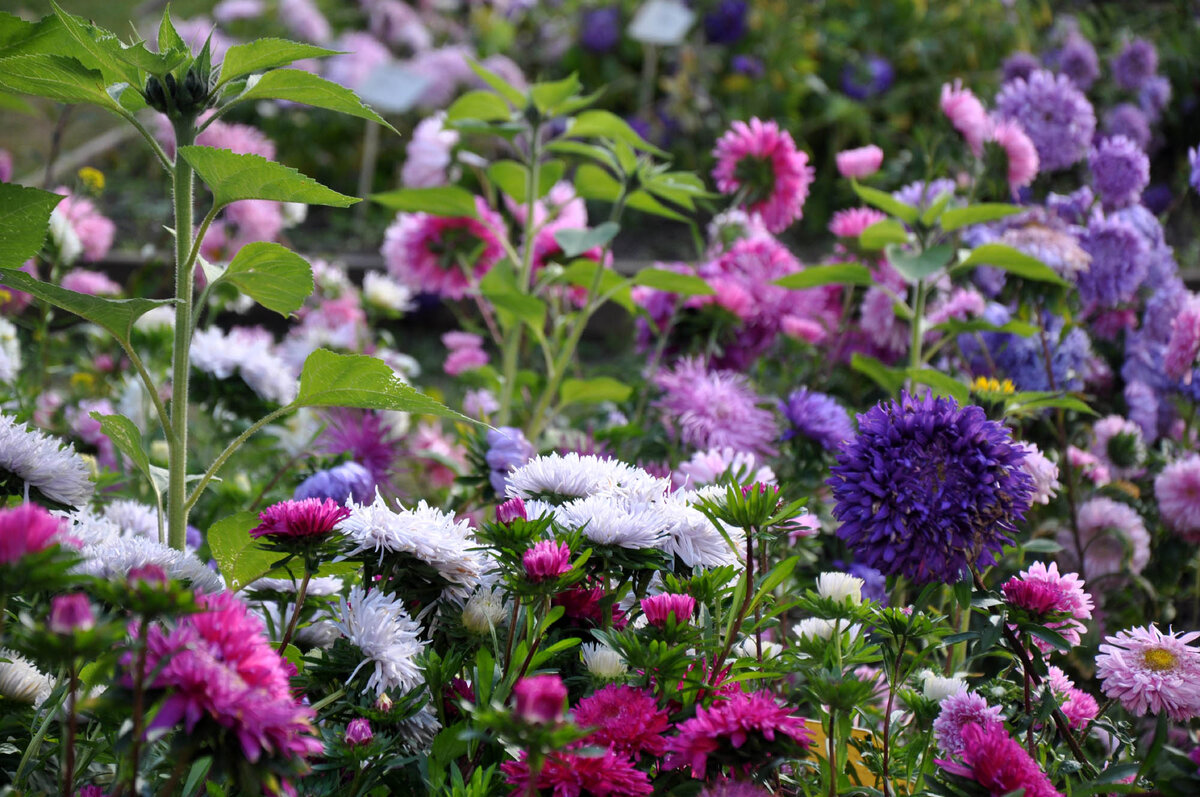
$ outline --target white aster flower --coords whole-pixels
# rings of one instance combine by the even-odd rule
[[[1061,487],[1058,480],[1059,470],[1058,466],[1044,455],[1036,445],[1026,442],[1017,442],[1016,446],[1024,451],[1026,455],[1021,464],[1021,469],[1030,476],[1034,484],[1033,502],[1047,505]]]
[[[481,587],[468,599],[462,612],[462,622],[469,632],[480,634],[488,634],[493,629],[503,624],[507,618],[509,607],[502,592],[486,587]]]
[[[260,578],[247,585],[243,589],[253,591],[261,591],[293,594],[297,592],[300,579],[282,578]],[[332,576],[310,578],[306,591],[306,595],[312,597],[325,597],[340,593],[343,586],[343,581],[340,577]]]
[[[734,654],[742,658],[758,658],[758,640],[751,636],[742,638],[733,648]],[[761,644],[762,656],[764,661],[775,658],[784,652],[781,644],[768,640],[763,640]]]
[[[90,469],[72,446],[16,421],[11,417],[0,413],[0,478],[6,471],[31,488],[35,488],[52,501],[72,506],[83,506],[90,501],[94,492],[94,485],[89,478]]]
[[[571,452],[564,455],[556,453],[536,457],[508,474],[507,496],[525,499],[542,498],[557,503],[574,498],[582,498],[602,491],[633,484],[653,477],[637,468],[616,460]]]
[[[940,676],[929,670],[924,670],[918,676],[922,681],[922,690],[925,697],[933,701],[940,702],[950,696],[958,694],[967,690],[967,682],[961,678]]]
[[[771,485],[776,484],[776,475],[769,466],[759,464],[753,453],[736,450],[730,447],[722,447],[694,453],[690,460],[682,463],[677,467],[674,479],[675,484],[680,487],[687,486],[694,487],[716,483],[728,471],[738,483],[759,483]]]
[[[427,703],[414,715],[400,722],[398,726],[402,734],[399,738],[402,745],[412,752],[425,753],[431,752],[434,739],[441,730],[441,726],[435,713]]]
[[[725,565],[742,566],[745,552],[745,536],[743,530],[727,526],[722,526],[735,547],[731,548],[729,542],[710,518],[676,494],[662,506],[662,511],[668,522],[663,547],[668,553],[678,557],[682,563],[689,567],[711,568]]]
[[[44,674],[32,663],[18,654],[8,649],[0,648],[0,696],[18,702],[36,706],[44,702],[53,689],[53,680]]]
[[[133,500],[123,499],[118,499],[102,508],[102,517],[111,522],[121,529],[123,536],[133,535],[157,540],[159,532],[157,509]]]
[[[411,618],[400,600],[379,590],[365,591],[360,584],[352,588],[348,597],[339,599],[339,609],[334,624],[347,640],[362,652],[364,659],[352,673],[351,678],[364,666],[372,666],[373,670],[367,685],[381,695],[391,688],[407,693],[425,683],[416,659],[425,645],[420,639],[420,626]]]
[[[583,664],[591,675],[600,680],[614,680],[622,678],[627,672],[628,667],[624,660],[618,652],[604,644],[599,642],[582,644],[580,648]]]
[[[363,283],[363,299],[368,304],[383,309],[401,313],[410,311],[415,307],[412,290],[407,286],[389,277],[386,273],[377,271],[367,271],[364,276]]]
[[[834,621],[822,618],[805,618],[793,627],[793,632],[798,638],[813,640],[831,640],[835,625]]]
[[[295,377],[286,361],[275,353],[270,335],[259,330],[235,327],[227,334],[216,326],[193,334],[190,352],[192,366],[219,379],[228,379],[237,371],[250,388],[263,399],[281,404],[290,403],[295,397],[298,387]]]
[[[15,326],[6,319],[0,317],[0,383],[12,384],[20,373],[22,362],[20,344]]]
[[[51,214],[49,228],[50,237],[58,252],[60,265],[71,265],[83,252],[83,246],[79,236],[68,218],[59,208],[55,208]]]
[[[824,572],[817,577],[816,590],[820,597],[841,603],[860,604],[862,600],[861,591],[864,584],[864,580],[841,572]]]
[[[669,520],[658,505],[629,502],[615,496],[600,494],[582,498],[559,507],[556,512],[556,522],[568,531],[581,530],[584,536],[597,545],[612,546],[636,550],[661,547]]]
[[[162,330],[173,330],[175,319],[175,309],[170,306],[157,306],[140,316],[134,323],[134,329],[147,333],[151,333]]]
[[[120,536],[102,540],[96,544],[85,544],[80,552],[84,560],[78,567],[79,571],[88,575],[115,580],[124,580],[131,569],[151,564],[159,565],[170,578],[185,581],[195,588],[207,593],[223,592],[225,586],[220,576],[193,554],[175,549],[151,539],[137,536]]]

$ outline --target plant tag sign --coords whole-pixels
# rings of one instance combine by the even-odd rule
[[[415,105],[430,83],[430,79],[399,64],[383,64],[372,71],[357,92],[360,98],[381,113],[405,113]]]
[[[681,44],[695,19],[696,14],[679,0],[650,0],[641,6],[635,15],[628,29],[628,33],[630,37],[645,44],[669,46]]]

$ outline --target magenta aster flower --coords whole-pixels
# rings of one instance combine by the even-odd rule
[[[773,454],[772,442],[777,436],[774,414],[759,406],[760,398],[751,388],[746,377],[733,371],[708,371],[699,358],[688,358],[678,362],[673,369],[661,372],[654,377],[654,383],[665,392],[655,403],[669,432],[684,444],[698,450],[729,447],[741,451],[758,454]]]
[[[1081,621],[1091,619],[1094,606],[1092,597],[1083,589],[1084,581],[1075,573],[1060,574],[1056,562],[1048,565],[1036,561],[1028,569],[1013,577],[1003,585],[1002,590],[1005,600],[1009,605],[1024,610],[1046,626],[1058,632],[1073,646],[1080,643],[1081,634],[1087,629]],[[1045,655],[1054,650],[1052,645],[1036,637],[1032,640]]]
[[[573,711],[575,723],[582,728],[593,728],[585,742],[589,745],[608,747],[618,753],[636,759],[643,754],[658,757],[666,752],[667,740],[662,734],[668,730],[669,722],[666,710],[659,708],[653,696],[645,690],[630,686],[613,684],[605,687],[578,702]]]
[[[1134,716],[1166,713],[1175,722],[1186,722],[1200,714],[1200,651],[1188,644],[1200,635],[1196,632],[1181,634],[1170,632],[1163,634],[1155,624],[1142,628],[1131,628],[1106,638],[1096,659],[1096,671],[1104,695],[1118,700]]]
[[[1002,711],[1000,707],[990,706],[984,698],[973,692],[963,690],[941,700],[939,714],[932,725],[938,747],[945,755],[954,756],[961,755],[965,747],[961,731],[969,723],[984,725],[1001,722]]]
[[[346,744],[352,747],[365,745],[370,743],[373,738],[373,731],[368,720],[364,718],[357,718],[348,722],[344,738]]]
[[[499,238],[504,232],[504,220],[480,198],[476,197],[477,217],[442,217],[419,213],[400,213],[386,232],[382,252],[390,274],[414,291],[432,293],[449,299],[463,299],[472,289],[472,285],[484,276],[504,254]]]
[[[1173,320],[1165,357],[1165,369],[1167,376],[1173,379],[1182,379],[1184,383],[1190,385],[1197,358],[1200,354],[1200,298],[1190,294],[1182,308]]]
[[[696,716],[678,725],[679,734],[669,740],[668,753],[663,765],[668,768],[690,767],[692,777],[706,778],[710,762],[719,766],[731,763],[739,771],[765,766],[782,757],[785,747],[797,747],[805,751],[813,741],[804,720],[791,714],[788,707],[779,705],[771,693],[766,690],[752,693],[735,692],[719,697],[707,708],[698,706]]]
[[[10,509],[0,509],[0,565],[15,564],[24,556],[41,552],[63,540],[62,536],[65,526],[62,520],[51,515],[43,508],[34,504],[23,504]]]
[[[808,155],[797,148],[790,134],[781,130],[774,121],[764,122],[754,117],[750,122],[736,121],[718,141],[713,153],[718,162],[712,173],[719,189],[728,194],[746,191],[745,210],[759,214],[770,232],[779,233],[802,216],[802,209],[815,174],[808,164]]]
[[[565,543],[556,543],[550,540],[542,540],[526,551],[523,556],[523,561],[527,577],[533,582],[539,582],[555,578],[571,570],[570,555],[570,547]]]
[[[64,196],[53,211],[67,220],[77,236],[82,247],[83,259],[89,262],[95,262],[103,259],[112,246],[116,230],[115,224],[98,210],[92,201],[84,197],[73,194],[65,187],[58,187],[55,192]]]
[[[676,623],[683,624],[690,620],[695,610],[695,600],[691,596],[684,594],[661,593],[641,600],[640,604],[647,621],[653,626],[660,628],[665,626],[669,618],[673,616]]]
[[[48,627],[51,632],[58,634],[70,634],[77,631],[87,631],[95,628],[96,620],[89,601],[86,595],[82,593],[74,593],[65,595],[59,595],[52,598]]]
[[[523,751],[520,761],[501,763],[501,768],[509,785],[514,786],[512,795],[540,794],[547,793],[560,797],[578,797],[582,795],[607,795],[611,797],[635,797],[652,794],[654,790],[646,773],[635,768],[633,762],[610,749],[604,749],[594,756],[573,750],[555,751],[548,754],[535,782],[527,762],[527,753]]]
[[[396,437],[388,426],[383,415],[374,411],[338,408],[325,413],[328,423],[315,443],[319,452],[334,455],[349,455],[351,460],[366,469],[374,485],[387,485],[390,481],[395,463],[400,453]]]
[[[828,226],[829,231],[837,237],[846,238],[858,238],[864,230],[874,224],[887,218],[886,214],[872,208],[861,207],[841,210],[834,213]]]
[[[350,515],[350,510],[330,499],[307,498],[300,500],[288,500],[273,505],[259,515],[260,524],[250,531],[251,536],[278,539],[306,539],[330,534],[339,523]]]
[[[978,157],[982,155],[984,141],[991,126],[986,110],[980,101],[970,89],[963,88],[961,79],[957,79],[953,84],[944,84],[941,91],[940,108],[957,131],[963,136],[971,150]]]
[[[941,760],[937,761],[945,771],[974,780],[994,795],[1005,795],[1022,788],[1026,797],[1062,797],[1036,763],[1019,743],[1011,739],[1001,723],[984,723],[968,723],[961,729],[962,745],[962,763]]]
[[[496,511],[497,522],[503,524],[508,525],[518,519],[527,520],[528,518],[524,502],[521,498],[517,497],[508,500],[497,506]]]
[[[878,146],[869,145],[863,147],[841,151],[836,156],[836,162],[839,173],[845,178],[863,178],[871,175],[878,171],[881,166],[885,154]]]
[[[1200,542],[1200,455],[1193,454],[1183,459],[1167,465],[1155,479],[1155,496],[1159,503],[1160,515],[1167,526],[1190,542]],[[0,553],[0,562],[4,558]]]
[[[542,724],[557,723],[564,718],[567,695],[566,687],[558,675],[540,675],[523,678],[515,683],[513,690],[516,715],[527,722]]]

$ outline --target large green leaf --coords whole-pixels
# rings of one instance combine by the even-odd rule
[[[956,251],[953,244],[939,244],[918,252],[908,252],[894,244],[890,244],[885,247],[888,263],[912,285],[934,274],[946,266]]]
[[[221,276],[220,281],[229,282],[263,306],[286,317],[300,308],[307,297],[312,293],[314,286],[311,267],[305,259],[280,244],[265,242],[255,242],[242,246]]]
[[[103,328],[127,346],[134,322],[147,312],[157,307],[174,304],[172,300],[153,300],[140,298],[120,300],[103,298],[74,292],[37,279],[22,271],[0,267],[0,283],[25,292],[54,306],[71,312]]]
[[[347,196],[332,190],[291,168],[252,154],[237,154],[228,150],[194,145],[181,147],[179,153],[213,192],[215,205],[222,207],[239,200],[258,199],[346,207],[359,202],[358,198]]]
[[[369,107],[350,89],[305,71],[293,69],[278,69],[266,73],[256,80],[252,79],[247,83],[248,87],[234,102],[268,99],[281,99],[326,109],[373,121],[395,132],[395,128]]]
[[[243,511],[219,520],[209,528],[206,537],[212,557],[216,562],[228,589],[232,591],[240,590],[253,581],[266,575],[281,558],[280,554],[262,549],[249,532],[259,524],[259,516],[255,512]]]
[[[81,18],[68,13],[52,0],[51,7],[66,31],[70,34],[78,47],[88,54],[93,62],[99,64],[108,81],[123,81],[140,88],[141,75],[138,67],[130,63],[123,53],[125,47],[115,34],[97,26]],[[132,46],[152,58],[162,58],[149,52],[140,43]]]
[[[561,278],[562,282],[589,289],[595,283],[597,270],[601,271],[598,289],[598,295],[610,294],[610,299],[632,314],[636,311],[630,289],[631,282],[610,268],[605,268],[593,260],[582,258],[573,261],[565,268]]]
[[[299,379],[299,391],[293,407],[326,407],[339,406],[366,409],[403,411],[414,414],[436,415],[462,421],[474,421],[452,410],[402,381],[386,363],[379,359],[363,355],[341,354],[318,348],[306,359]]]
[[[220,82],[224,83],[255,72],[261,72],[290,64],[301,59],[325,57],[337,53],[335,51],[309,44],[274,38],[260,38],[248,43],[236,45],[229,48],[224,57],[220,73]]]
[[[51,214],[55,206],[63,199],[62,195],[9,183],[0,183],[0,267],[18,267],[40,251],[45,239]]]
[[[869,226],[862,231],[859,237],[860,246],[865,249],[872,250],[881,249],[888,245],[908,243],[910,236],[904,226],[895,219],[888,218],[879,221]]]
[[[621,183],[603,168],[592,163],[584,163],[577,168],[574,183],[577,193],[583,198],[614,202],[621,194]]]
[[[483,295],[497,310],[502,323],[508,327],[515,318],[528,327],[536,337],[543,336],[547,309],[544,301],[521,290],[517,286],[516,275],[505,260],[493,267],[481,280],[480,289]]]
[[[565,102],[575,96],[582,87],[576,73],[573,73],[566,78],[558,81],[537,83],[530,87],[530,95],[535,105],[540,112],[549,116],[557,115]]]
[[[1065,287],[1069,284],[1049,267],[1036,258],[1027,255],[1008,245],[997,243],[988,243],[974,248],[958,268],[966,268],[977,265],[988,265],[1029,280],[1045,282]]]
[[[564,380],[560,390],[560,400],[563,405],[588,402],[595,403],[608,401],[617,402],[625,401],[632,393],[632,387],[618,380],[608,377],[597,377],[584,380],[571,378]]]
[[[946,211],[941,218],[940,223],[943,230],[950,231],[966,226],[994,221],[1023,212],[1026,209],[1015,205],[1000,203],[982,203],[961,208],[957,208]]]
[[[30,22],[4,12],[0,12],[0,57],[6,57],[27,54],[52,54],[69,52],[73,49],[74,41],[57,17],[51,14],[36,22]],[[79,53],[85,57],[87,53]]]
[[[42,54],[18,55],[0,59],[0,86],[17,93],[34,95],[66,103],[85,103],[97,105],[115,111],[121,108],[106,90],[103,76],[100,71],[89,69],[76,60],[58,55]]]
[[[571,122],[564,136],[570,138],[605,138],[626,143],[640,150],[665,157],[666,153],[643,139],[629,124],[612,112],[601,110],[589,110],[580,114]]]
[[[833,284],[868,286],[872,284],[871,271],[859,263],[839,263],[807,267],[802,271],[775,280],[772,284],[791,289],[805,289]]]
[[[477,208],[474,194],[458,186],[442,186],[429,188],[406,188],[371,195],[370,199],[392,210],[407,212],[421,212],[444,217],[465,217],[476,218]]]
[[[694,275],[682,274],[663,269],[648,268],[640,270],[633,278],[633,284],[654,288],[658,290],[686,296],[699,295],[714,295],[715,291],[703,278]]]
[[[528,103],[524,94],[518,89],[498,74],[490,70],[472,59],[468,59],[468,64],[472,71],[506,101],[518,109],[524,109]]]
[[[492,92],[481,90],[473,90],[462,95],[447,109],[446,118],[448,125],[467,120],[491,122],[508,120],[512,114],[510,106],[499,96]]]
[[[853,188],[857,195],[866,203],[893,216],[910,225],[916,222],[920,215],[919,209],[894,198],[891,194],[853,182]]]

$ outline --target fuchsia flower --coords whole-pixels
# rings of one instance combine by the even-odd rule
[[[565,715],[565,705],[567,698],[567,689],[558,675],[540,675],[523,678],[514,685],[513,690],[515,701],[515,714],[524,721],[537,724],[550,724],[562,721]]]
[[[584,741],[589,745],[609,747],[616,752],[637,759],[642,753],[655,757],[663,755],[667,746],[667,739],[661,735],[669,729],[668,712],[659,708],[653,696],[645,690],[625,685],[609,685],[578,702],[573,711],[575,723],[582,728],[595,728]]]
[[[1069,724],[1074,730],[1083,731],[1099,712],[1099,707],[1094,697],[1076,687],[1073,681],[1062,670],[1055,666],[1049,666],[1046,682],[1055,695],[1061,709]]]
[[[1166,352],[1165,369],[1167,376],[1173,379],[1182,379],[1184,383],[1190,385],[1197,358],[1200,354],[1200,298],[1191,295],[1171,324],[1171,332]]]
[[[1010,738],[1003,725],[997,722],[983,723],[969,723],[963,726],[961,733],[963,745],[961,755],[963,763],[939,760],[939,764],[948,772],[974,780],[994,795],[1004,795],[1022,788],[1026,797],[1062,797],[1039,767],[1022,746]]]
[[[365,746],[371,742],[373,738],[373,732],[368,720],[364,718],[357,718],[348,722],[344,738],[346,744],[352,747],[361,746]]]
[[[640,604],[647,621],[652,625],[659,628],[665,627],[668,619],[673,615],[677,624],[683,624],[690,620],[695,610],[695,600],[691,596],[682,594],[663,593],[640,600]]]
[[[74,269],[62,277],[61,285],[64,289],[92,296],[119,296],[122,290],[120,285],[103,273],[84,269]]]
[[[517,497],[508,500],[497,506],[496,512],[497,522],[507,525],[510,524],[517,519],[528,520],[526,509],[524,502],[521,498]]]
[[[60,187],[54,190],[65,197],[54,209],[54,213],[62,215],[70,224],[82,246],[84,260],[90,262],[102,260],[112,247],[116,229],[112,221],[100,213],[92,201],[84,197],[72,194],[66,187]]]
[[[863,178],[871,175],[878,171],[884,158],[884,153],[878,146],[870,145],[862,147],[843,151],[836,155],[837,169],[842,176],[848,178]]]
[[[780,756],[779,743],[789,740],[806,750],[813,740],[802,719],[791,715],[789,707],[779,705],[771,693],[766,690],[752,693],[734,692],[715,700],[709,708],[698,707],[695,717],[678,724],[679,735],[669,739],[669,753],[663,765],[668,768],[690,767],[692,777],[703,779],[707,776],[710,759],[719,764],[736,761],[740,771],[767,765]]]
[[[886,214],[872,208],[861,207],[841,210],[834,213],[828,227],[829,231],[836,236],[842,238],[858,238],[864,230],[874,224],[887,218]]]
[[[770,233],[779,233],[802,216],[802,209],[815,174],[808,164],[808,155],[797,148],[790,134],[781,130],[774,121],[764,122],[754,117],[750,122],[736,121],[718,141],[713,154],[717,161],[713,175],[719,189],[724,193],[733,194],[743,190],[748,192],[744,207],[750,213],[759,214]]]
[[[1000,120],[993,123],[987,133],[987,140],[995,143],[1003,149],[1007,156],[1007,180],[1014,193],[1020,188],[1031,184],[1039,172],[1039,157],[1035,146],[1019,123],[1011,120]]]
[[[971,150],[978,157],[982,155],[983,145],[991,126],[986,109],[970,89],[963,88],[961,80],[957,78],[953,84],[943,84],[939,106],[956,130],[963,136]]]
[[[1079,645],[1081,632],[1087,630],[1081,620],[1091,619],[1094,606],[1092,597],[1083,589],[1084,581],[1075,573],[1060,574],[1056,563],[1047,564],[1036,562],[1004,584],[1002,590],[1006,602],[1043,620],[1045,625],[1061,634],[1071,645]],[[1052,645],[1036,637],[1032,641],[1045,655],[1055,650]]]
[[[478,196],[476,200],[477,217],[442,217],[419,213],[401,213],[387,230],[382,250],[390,275],[416,292],[426,292],[452,299],[463,299],[472,289],[472,285],[486,274],[504,254],[499,238],[504,232],[504,220]]]
[[[24,556],[39,553],[64,540],[63,535],[65,524],[62,520],[51,515],[43,508],[34,504],[23,504],[10,509],[0,509],[0,565],[16,564]]]
[[[1096,659],[1096,673],[1105,696],[1117,699],[1134,716],[1166,713],[1175,722],[1186,722],[1200,714],[1200,650],[1188,644],[1200,636],[1197,632],[1183,634],[1163,633],[1153,624],[1146,627],[1124,630],[1106,638]]]
[[[1154,485],[1155,496],[1159,503],[1159,512],[1167,526],[1190,542],[1200,542],[1200,455],[1193,454],[1183,459],[1167,465],[1156,478]]]
[[[260,524],[250,531],[253,537],[267,537],[287,539],[308,538],[326,535],[332,532],[339,522],[350,516],[350,510],[330,499],[306,498],[308,499],[283,501],[270,507],[259,515]]]
[[[610,749],[604,749],[593,756],[573,750],[551,752],[547,755],[535,783],[527,762],[527,753],[523,751],[519,761],[504,762],[501,767],[509,784],[514,787],[513,795],[550,793],[558,797],[577,797],[581,795],[605,795],[611,797],[635,797],[652,794],[654,790],[646,773],[635,768],[629,758],[621,756]]]
[[[963,728],[970,723],[981,724],[1000,723],[1002,715],[1002,708],[990,706],[984,698],[973,692],[964,690],[947,697],[941,701],[939,714],[932,725],[938,747],[947,755],[953,756],[962,754],[965,745],[962,735]]]
[[[52,600],[48,627],[53,633],[67,635],[77,631],[83,632],[94,629],[96,622],[88,597],[82,593],[71,594],[55,596]]]
[[[489,359],[482,347],[483,340],[479,335],[458,331],[442,334],[442,342],[447,348],[449,352],[443,364],[443,369],[449,376],[456,376],[467,371],[487,366]]]
[[[777,435],[776,419],[772,413],[758,406],[759,398],[743,374],[730,370],[709,371],[699,358],[681,360],[670,370],[660,371],[653,380],[665,393],[654,405],[661,413],[669,433],[685,444],[697,449],[729,447],[737,451],[760,454],[773,452],[773,443]]]
[[[523,561],[527,577],[533,582],[539,582],[555,578],[570,571],[571,567],[570,558],[570,548],[565,542],[556,544],[553,540],[542,540],[524,552]]]

